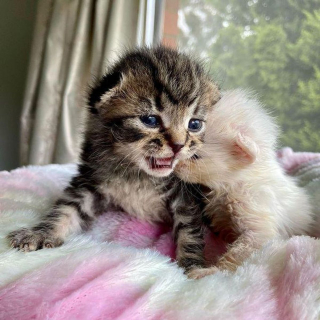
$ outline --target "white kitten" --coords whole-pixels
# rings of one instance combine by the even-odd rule
[[[199,159],[183,161],[177,168],[177,173],[183,180],[204,185],[212,191],[207,194],[208,201],[205,211],[206,217],[210,219],[211,227],[224,238],[232,243],[225,254],[220,258],[215,266],[205,269],[194,269],[188,275],[193,278],[198,278],[224,269],[235,270],[254,250],[259,248],[267,241],[276,237],[287,237],[306,234],[310,231],[313,218],[307,194],[303,189],[297,186],[294,179],[286,175],[277,161],[275,150],[278,132],[278,128],[273,119],[262,107],[258,100],[249,93],[241,90],[227,91],[210,114],[206,127],[205,144],[197,154]]]

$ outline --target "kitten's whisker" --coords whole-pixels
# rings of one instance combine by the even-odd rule
[[[124,176],[128,170],[130,166],[130,165],[134,165],[133,159],[134,160],[135,160],[133,157],[132,162],[130,159],[121,176],[121,177],[125,177]]]
[[[115,140],[121,143],[123,142],[114,134],[112,127],[111,126],[110,131]]]
[[[122,163],[131,155],[136,151],[134,150],[133,150],[127,154],[118,164],[113,171],[115,172],[118,167],[121,166]]]

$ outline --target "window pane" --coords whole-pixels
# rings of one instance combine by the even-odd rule
[[[263,102],[277,117],[283,132],[280,143],[291,147],[297,151],[320,151],[320,0],[200,0],[181,0],[180,4],[178,24],[180,29],[179,38],[179,46],[186,51],[195,52],[209,64],[212,75],[225,90],[238,87],[251,88],[257,92]]]

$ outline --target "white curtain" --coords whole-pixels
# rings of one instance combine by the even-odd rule
[[[81,127],[89,84],[93,83],[92,79],[100,77],[109,65],[123,49],[132,47],[137,44],[152,44],[159,40],[159,30],[161,29],[163,0],[39,0],[37,16],[22,115],[21,120],[21,164],[33,164],[64,163],[77,161]]]

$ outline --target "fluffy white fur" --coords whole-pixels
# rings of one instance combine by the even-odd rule
[[[225,255],[221,257],[216,266],[207,269],[193,270],[190,276],[196,278],[215,272],[219,269],[235,270],[254,250],[261,247],[266,241],[278,237],[286,238],[295,235],[304,235],[309,233],[313,221],[312,212],[308,197],[304,190],[296,185],[294,178],[286,175],[277,160],[275,150],[278,133],[278,128],[273,119],[263,108],[257,99],[250,93],[242,90],[226,91],[208,118],[204,147],[198,154],[200,158],[196,160],[187,161],[177,167],[177,171],[181,178],[190,182],[203,184],[212,190],[208,195],[208,202],[205,212],[211,222],[211,227],[232,244]]]
[[[167,257],[153,250],[143,248],[152,247],[155,242],[169,247],[170,232],[162,234],[150,232],[149,224],[143,224],[142,232],[127,214],[107,212],[100,216],[90,232],[77,236],[71,236],[62,247],[25,253],[10,248],[5,236],[12,230],[33,225],[50,208],[54,200],[59,197],[70,179],[76,172],[76,167],[69,165],[51,165],[47,166],[22,168],[9,172],[0,172],[0,319],[56,319],[63,320],[78,319],[173,319],[177,320],[216,319],[248,319],[252,320],[277,319],[320,319],[320,240],[304,237],[293,237],[287,240],[275,239],[252,255],[235,273],[221,272],[198,281],[187,279],[182,270]],[[308,162],[308,166],[300,169],[297,173],[299,181],[306,185],[310,193],[315,195],[315,204],[319,209],[320,159],[317,164]],[[109,244],[103,241],[118,241]],[[132,248],[133,243],[139,248]]]

